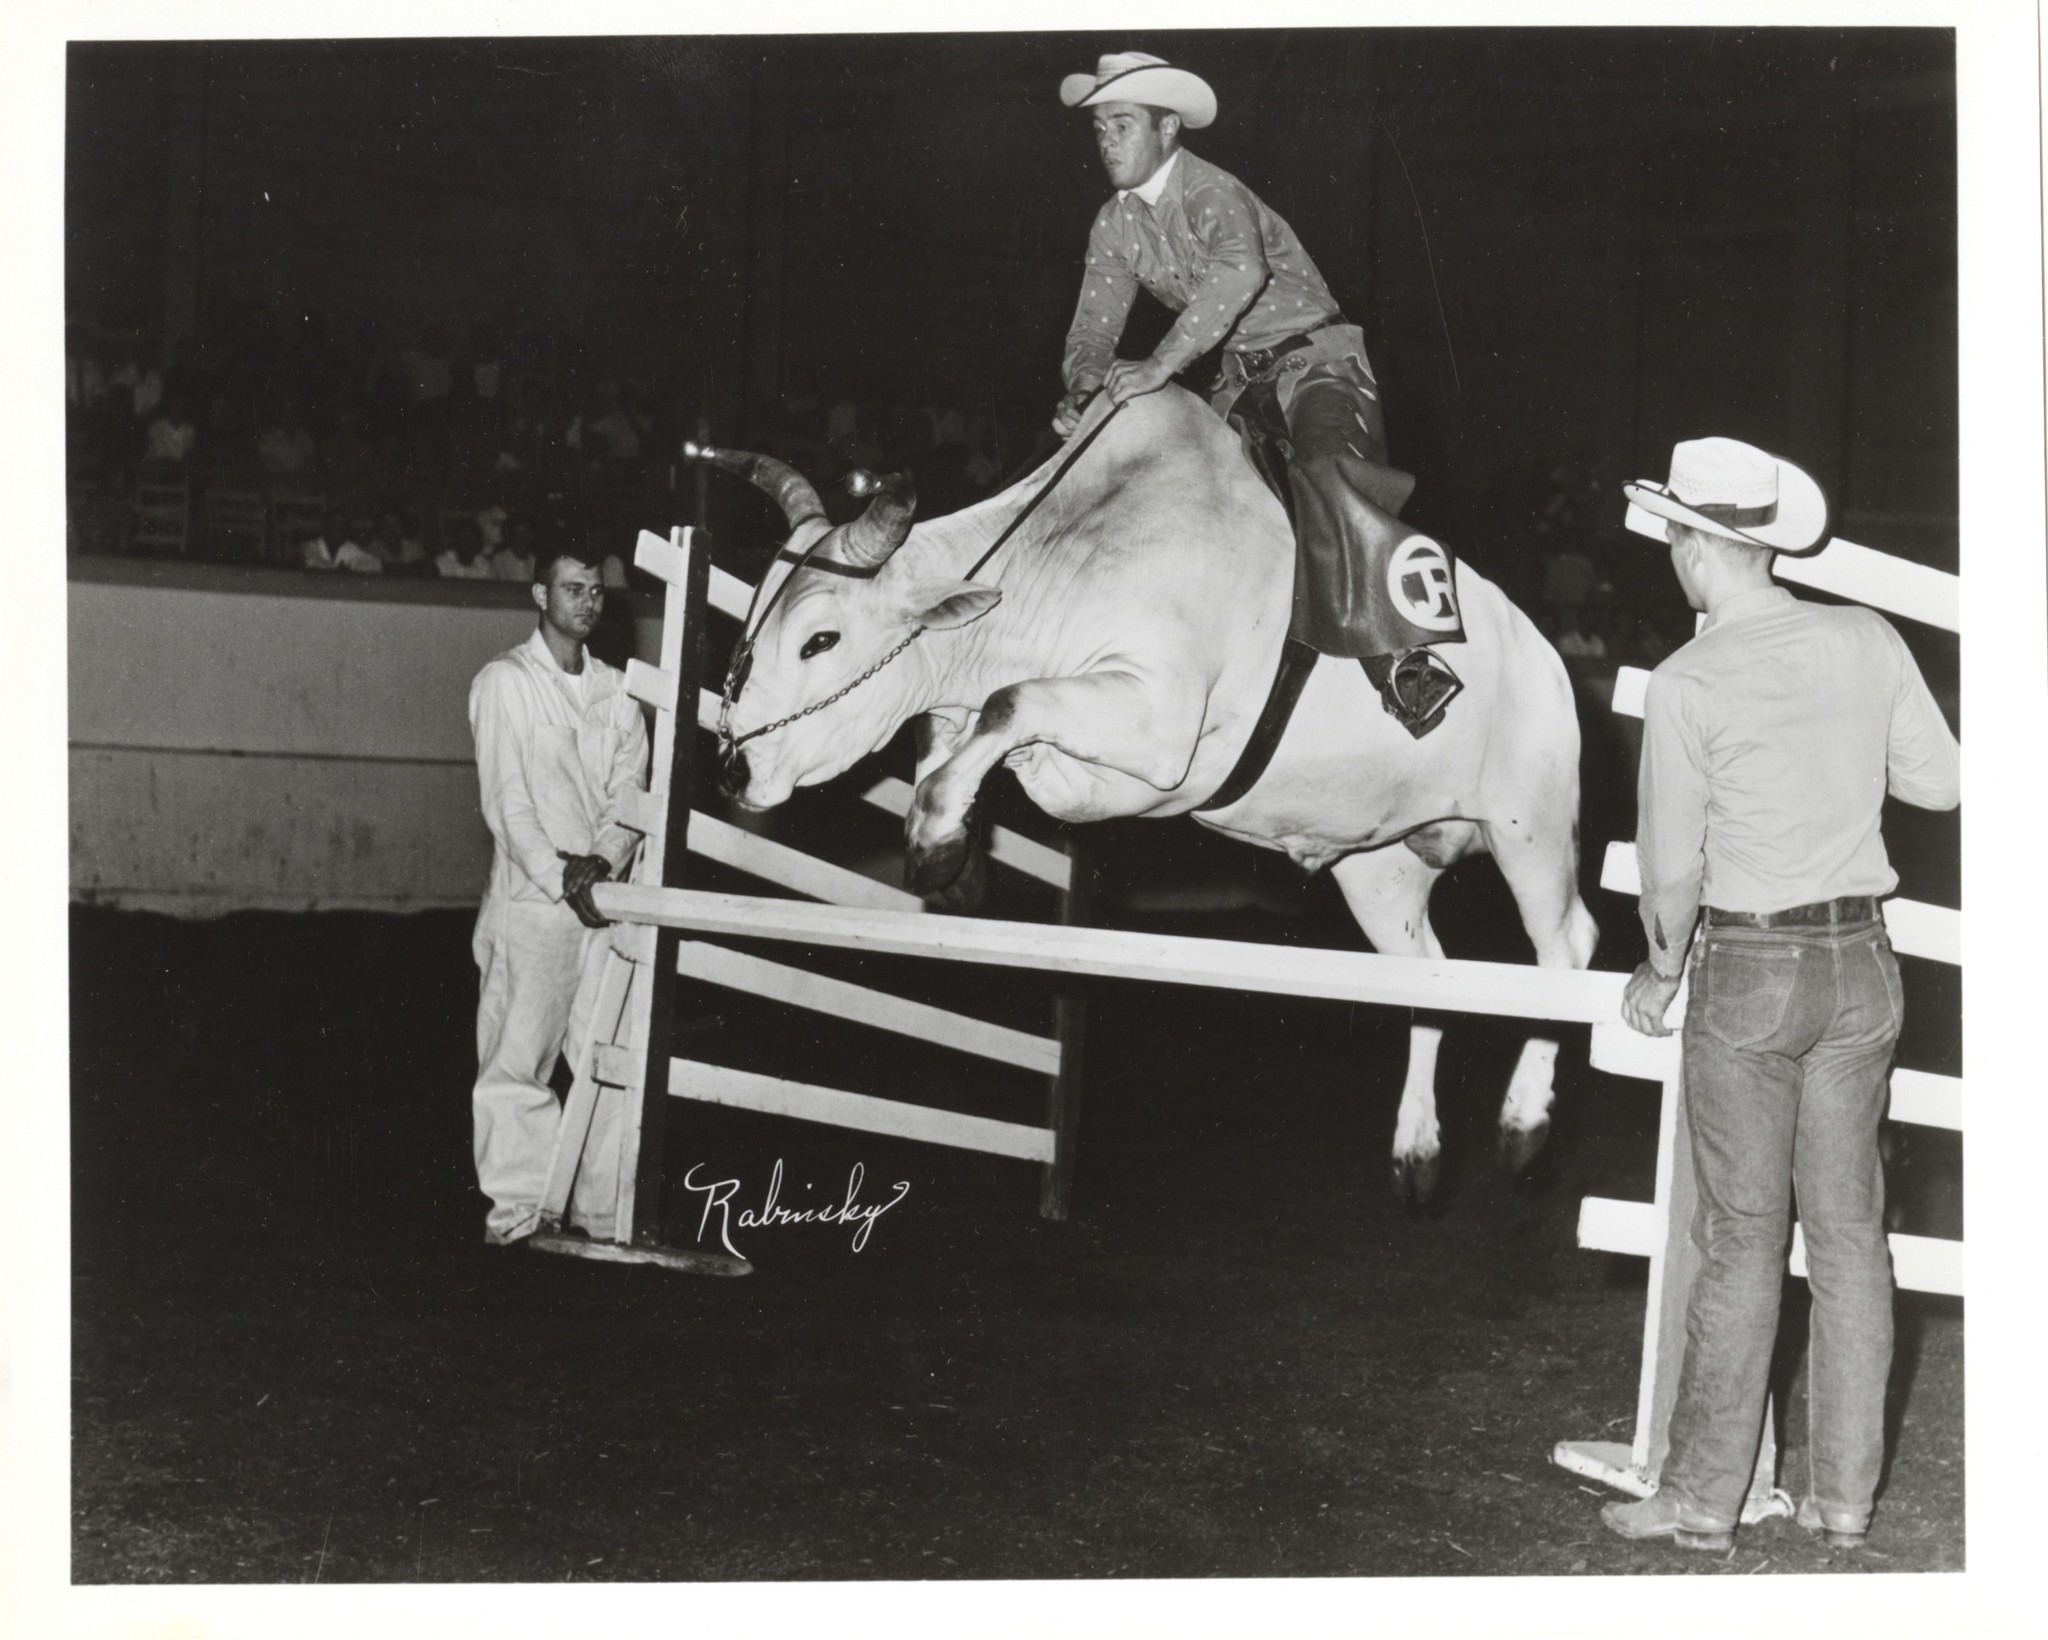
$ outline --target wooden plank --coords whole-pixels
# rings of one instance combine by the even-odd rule
[[[542,1232],[526,1239],[525,1246],[532,1251],[602,1262],[652,1265],[679,1273],[727,1277],[749,1276],[754,1270],[750,1262],[724,1254],[672,1248],[655,1242],[625,1243],[586,1239],[579,1236]]]
[[[707,689],[699,688],[697,720],[700,729],[715,733],[718,726],[722,696]]]
[[[1961,1078],[1903,1069],[1892,1071],[1888,1115],[1891,1120],[1960,1131],[1963,1126]]]
[[[922,904],[918,897],[747,831],[699,811],[691,817],[690,848],[705,857],[816,899],[839,905],[918,913]]]
[[[1047,1124],[1055,1136],[1055,1156],[1041,1174],[1040,1217],[1050,1222],[1064,1222],[1070,1211],[1088,1059],[1086,1038],[1087,996],[1081,983],[1071,979],[1057,987],[1054,1004],[1054,1024],[1059,1050],[1056,1074],[1049,1079],[1047,1090]],[[1092,859],[1080,836],[1070,833],[1066,843],[1071,886],[1060,895],[1061,924],[1084,927],[1089,922],[1096,885]]]
[[[1611,707],[1615,713],[1640,719],[1644,715],[1646,692],[1650,674],[1647,670],[1630,666],[1622,666],[1617,670],[1613,691]]]
[[[1070,885],[1071,865],[1066,854],[1015,831],[998,825],[990,828],[989,853],[992,860],[1064,891]],[[900,817],[907,815],[914,793],[912,785],[894,777],[886,777],[864,791],[861,798],[870,805]]]
[[[687,555],[677,544],[650,531],[641,530],[636,540],[633,561],[636,567],[672,585],[681,585],[687,573]]]
[[[706,934],[785,940],[848,949],[1056,972],[1569,1022],[1602,1023],[1617,1019],[1624,974],[1223,941],[1191,937],[836,907],[685,890],[600,883],[594,891],[600,910],[618,920],[656,923]]]
[[[621,794],[618,805],[620,822],[641,833],[652,842],[661,836],[666,820],[666,804],[659,795],[638,788],[630,788]]]
[[[1955,575],[1836,538],[1823,551],[1809,558],[1777,558],[1772,568],[1775,576],[1953,632],[1959,632],[1959,579]]]
[[[1937,1293],[1957,1297],[1963,1296],[1963,1242],[1895,1233],[1889,1236],[1895,1285],[1901,1290]],[[1795,1224],[1790,1264],[1790,1273],[1804,1280],[1808,1274],[1805,1244],[1801,1228]]]
[[[1622,1023],[1603,1023],[1592,1026],[1588,1060],[1594,1068],[1610,1074],[1662,1082],[1678,1074],[1681,1060],[1681,1039],[1676,1029],[1670,1037],[1649,1037]],[[1667,1019],[1674,1021],[1683,1019],[1683,998],[1675,998]]]
[[[1053,1156],[1053,1134],[1048,1130],[867,1096],[678,1058],[671,1067],[671,1091],[676,1097],[1044,1163]]]
[[[1676,1397],[1689,1297],[1703,1257],[1689,1232],[1699,1207],[1690,1122],[1683,1108],[1681,1084],[1675,1079],[1664,1082],[1660,1088],[1657,1148],[1652,1200],[1662,1226],[1661,1244],[1649,1259],[1634,1445],[1637,1462],[1649,1476],[1658,1475],[1667,1456],[1669,1416]]]
[[[1552,1462],[1568,1472],[1598,1481],[1635,1497],[1647,1497],[1654,1489],[1653,1484],[1634,1466],[1632,1448],[1626,1443],[1591,1441],[1563,1441],[1553,1447]]]
[[[660,711],[674,711],[678,693],[676,673],[649,666],[638,658],[629,659],[626,672],[626,689],[636,699]]]
[[[1909,900],[1893,899],[1884,902],[1883,910],[1888,931],[1895,949],[1899,953],[1958,966],[1962,963],[1961,917],[1959,910]]]
[[[572,1083],[554,1136],[541,1202],[541,1222],[544,1230],[558,1230],[565,1220],[574,1183],[599,1097],[598,1080],[593,1074],[594,1059],[604,1040],[616,1031],[635,972],[634,965],[613,947],[594,947],[581,985],[589,986],[595,973],[596,991],[590,1014],[590,1037],[581,1044],[572,1067]]]
[[[1641,889],[1638,860],[1633,841],[1612,841],[1607,844],[1603,858],[1600,885],[1603,889],[1630,895],[1640,895]]]
[[[1591,1196],[1582,1199],[1576,1237],[1581,1249],[1649,1258],[1660,1249],[1663,1237],[1661,1216],[1653,1203]]]
[[[1660,1251],[1664,1232],[1657,1209],[1651,1204],[1588,1196],[1581,1203],[1577,1242],[1582,1249],[1645,1257]],[[1889,1240],[1898,1288],[1960,1296],[1962,1292],[1962,1242],[1892,1233]],[[1795,1224],[1789,1268],[1791,1274],[1804,1280],[1807,1270],[1803,1233]]]
[[[603,1085],[638,1090],[641,1086],[645,1055],[643,1048],[617,1044],[600,1044],[592,1055],[591,1073],[593,1080]]]
[[[1835,537],[1822,551],[1806,558],[1776,557],[1772,571],[1778,577],[1954,632],[1959,631],[1959,585],[1957,576]],[[1627,507],[1626,527],[1636,533],[1660,540],[1665,539],[1665,521],[1632,503]]]
[[[616,922],[609,931],[613,949],[633,962],[644,964],[653,960],[657,932],[652,926]]]
[[[678,971],[687,976],[1044,1074],[1057,1074],[1062,1060],[1060,1043],[972,1017],[709,944],[685,940],[678,945]]]
[[[709,587],[709,601],[713,608],[736,620],[745,620],[754,591],[753,587],[713,565],[710,572]]]
[[[666,775],[655,783],[668,807],[658,841],[660,885],[684,882],[693,835],[691,801],[695,789],[697,737],[679,720],[675,702],[689,699],[701,676],[705,633],[704,605],[709,553],[687,528],[671,533],[678,575],[666,588],[661,670],[655,674],[667,685],[667,698],[657,711],[655,756],[662,758]],[[638,1244],[658,1241],[668,1105],[665,1082],[675,1044],[674,934],[665,932],[657,938],[653,960],[637,973],[646,982],[634,988],[648,1010],[634,1022],[630,1039],[644,1050],[640,1096],[628,1102],[637,1119],[622,1136],[622,1180],[618,1240]],[[660,891],[650,884],[640,892]]]
[[[1901,954],[1957,965],[1962,961],[1960,911],[1913,900],[1889,899],[1882,903],[1883,914],[1894,949]],[[1640,895],[1641,887],[1638,860],[1633,842],[1610,842],[1603,857],[1601,887],[1624,894]]]

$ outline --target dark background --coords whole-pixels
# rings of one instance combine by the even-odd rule
[[[1514,589],[1532,531],[1565,510],[1589,538],[1619,531],[1618,481],[1663,472],[1672,440],[1715,430],[1800,459],[1829,487],[1846,537],[1953,568],[1956,492],[1954,46],[1947,30],[1464,30],[1065,35],[74,45],[68,113],[67,299],[73,320],[224,355],[251,331],[284,343],[311,317],[340,342],[369,324],[396,338],[438,323],[459,343],[473,321],[542,340],[557,376],[628,379],[686,432],[700,419],[726,442],[771,442],[782,397],[951,398],[1004,420],[1012,461],[1050,406],[1088,220],[1106,190],[1081,116],[1058,104],[1059,76],[1136,42],[1210,78],[1223,112],[1190,146],[1242,177],[1295,226],[1368,341],[1389,396],[1393,454],[1421,477],[1414,515]]]
[[[1644,1267],[1576,1247],[1577,1202],[1651,1193],[1655,1091],[1587,1069],[1582,1032],[1567,1033],[1552,1148],[1518,1185],[1492,1171],[1490,1129],[1519,1033],[1476,1023],[1445,1042],[1446,1182],[1432,1215],[1396,1209],[1384,1178],[1407,1022],[1393,1011],[1105,984],[1095,989],[1075,1221],[1040,1225],[1028,1167],[694,1106],[670,1118],[671,1161],[834,1191],[854,1162],[914,1190],[860,1256],[827,1236],[755,1237],[751,1280],[717,1284],[483,1251],[466,1153],[474,982],[464,915],[166,920],[78,908],[72,915],[73,1577],[79,1582],[1210,1576],[1941,1570],[1963,1564],[1961,1307],[1905,1295],[1881,1539],[1845,1560],[1783,1525],[1746,1533],[1728,1561],[1621,1543],[1547,1452],[1558,1438],[1627,1437],[1635,1398]],[[1018,459],[1048,412],[1088,221],[1105,192],[1082,118],[1057,103],[1059,76],[1133,45],[1191,66],[1215,84],[1223,114],[1189,145],[1239,175],[1294,224],[1370,344],[1388,397],[1393,454],[1421,480],[1410,514],[1532,605],[1560,547],[1589,553],[1642,627],[1614,659],[1648,660],[1691,629],[1658,549],[1622,535],[1620,481],[1664,472],[1673,439],[1717,431],[1778,448],[1821,476],[1849,539],[1954,569],[1957,507],[1955,90],[1946,31],[1455,30],[766,39],[73,46],[68,113],[67,318],[233,390],[216,444],[248,435],[231,417],[306,377],[306,359],[489,323],[562,409],[620,381],[662,430],[772,448],[805,402],[961,406],[999,428]],[[688,998],[701,1057],[1017,1116],[1040,1092],[712,995]],[[1117,917],[1174,932],[1355,947],[1335,894],[1257,861],[1262,902]],[[1600,843],[1633,829],[1627,745],[1587,691],[1586,880],[1610,969],[1640,952],[1628,905],[1594,889]],[[1100,839],[1127,881],[1215,882],[1247,854],[1183,827],[1130,827]],[[1435,918],[1456,955],[1525,956],[1498,873],[1481,860],[1451,874]],[[1959,1233],[1954,1136],[1913,1129],[1893,1222],[1913,1233]],[[1957,903],[1955,820],[1892,811],[1885,822],[1909,897]],[[1906,1065],[1958,1071],[1956,976],[1911,962]],[[718,556],[744,572],[772,520],[748,494],[709,494]],[[1042,1023],[1043,988],[954,972],[926,977]],[[1904,628],[1954,718],[1955,642]],[[1780,1377],[1796,1486],[1797,1350]],[[692,1240],[691,1201],[670,1183],[671,1234]]]

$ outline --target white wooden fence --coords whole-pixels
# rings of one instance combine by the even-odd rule
[[[1072,998],[1056,1003],[1053,1035],[1044,1036],[712,944],[659,933],[652,920],[620,917],[609,951],[584,982],[596,988],[593,1035],[578,1060],[535,1246],[589,1257],[634,1258],[697,1270],[728,1262],[660,1247],[657,1232],[661,1115],[667,1095],[1033,1161],[1042,1166],[1041,1213],[1061,1219],[1068,1209],[1077,1121],[1081,1008]],[[606,897],[664,891],[681,883],[686,852],[859,916],[924,916],[919,897],[720,819],[696,807],[694,729],[716,727],[718,696],[699,687],[703,632],[709,610],[744,620],[753,589],[709,564],[690,530],[680,528],[668,539],[642,532],[634,563],[666,584],[661,663],[630,662],[626,688],[656,714],[650,790],[633,796],[621,818],[646,836],[630,884],[605,886]],[[704,1063],[670,1052],[674,980],[679,976],[1039,1074],[1047,1079],[1046,1125],[999,1121]],[[603,1245],[559,1234],[595,1107],[615,1099],[641,1114],[620,1129],[622,1195],[615,1241]],[[1063,918],[1078,915],[1077,874],[1069,854],[999,826],[990,837],[990,857],[1059,891]],[[887,778],[861,794],[873,806],[901,816],[912,788]],[[747,938],[787,900],[748,900],[754,911],[721,932]]]

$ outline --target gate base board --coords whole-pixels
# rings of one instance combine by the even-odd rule
[[[677,1249],[654,1243],[621,1243],[543,1230],[526,1239],[526,1245],[534,1251],[606,1262],[650,1264],[679,1273],[728,1277],[746,1276],[754,1272],[750,1262],[723,1254]]]

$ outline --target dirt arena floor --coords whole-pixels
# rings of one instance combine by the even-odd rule
[[[467,1149],[475,987],[465,914],[238,916],[206,924],[79,909],[73,935],[74,1581],[119,1582],[999,1579],[1931,1571],[1963,1567],[1963,1312],[1957,1302],[1902,1294],[1890,1465],[1869,1550],[1832,1554],[1784,1522],[1749,1529],[1725,1558],[1622,1543],[1599,1526],[1601,1491],[1547,1461],[1560,1438],[1628,1439],[1635,1404],[1645,1265],[1574,1246],[1581,1197],[1650,1195],[1655,1090],[1587,1070],[1583,1031],[1565,1033],[1555,1137],[1529,1178],[1510,1186],[1494,1172],[1491,1124],[1519,1036],[1486,1025],[1460,1029],[1443,1050],[1446,1165],[1440,1201],[1419,1215],[1392,1202],[1386,1168],[1407,1020],[1387,1010],[1108,983],[1091,988],[1091,1069],[1072,1222],[1041,1223],[1031,1166],[688,1104],[672,1106],[666,1221],[676,1243],[717,1242],[684,1178],[739,1181],[733,1206],[760,1206],[779,1162],[783,1205],[891,1198],[858,1250],[848,1226],[732,1227],[753,1276],[712,1281],[485,1248]],[[694,1056],[1036,1121],[1042,1083],[705,991],[683,999]],[[1152,912],[1146,927],[1356,947],[1329,884],[1300,887],[1259,867],[1273,910]],[[1439,927],[1459,954],[1515,956],[1512,916],[1490,864],[1469,862],[1439,894]],[[1900,1227],[1959,1235],[1953,1136],[1914,1134],[1895,1162]],[[1047,1018],[1040,980],[902,966],[861,969],[1030,1026]],[[1938,983],[1909,963],[1918,1027],[1903,1062],[1953,1069]],[[1796,1488],[1802,1439],[1796,1351],[1784,1361],[1785,1471]],[[1588,893],[1611,937],[1600,966],[1631,962],[1626,906]],[[1158,843],[1108,840],[1140,878]]]

